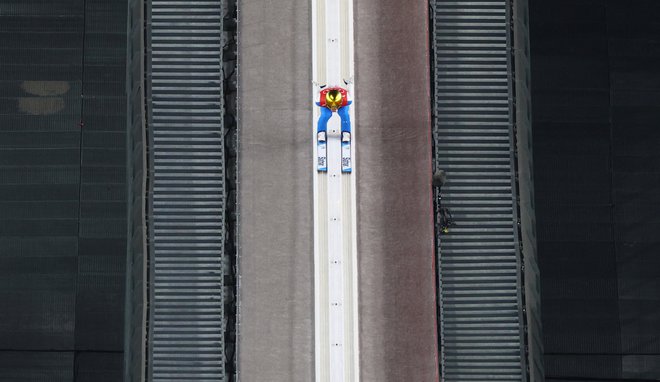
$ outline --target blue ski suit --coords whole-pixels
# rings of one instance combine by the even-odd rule
[[[341,119],[341,131],[342,133],[346,132],[351,133],[351,125],[348,106],[352,104],[352,101],[348,101],[347,105],[337,109],[337,113]],[[322,132],[327,132],[327,124],[333,113],[329,108],[322,106],[319,102],[315,102],[317,106],[321,107],[321,114],[318,122],[317,133]]]

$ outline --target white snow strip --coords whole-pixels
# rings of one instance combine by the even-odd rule
[[[320,90],[317,85],[340,86],[348,88],[350,99],[356,100],[352,84],[346,85],[344,81],[353,81],[353,0],[312,0],[313,66],[314,82],[312,105],[313,109],[312,144],[314,152],[314,210],[315,228],[314,232],[315,310],[315,342],[316,382],[359,382],[357,263],[356,224],[355,157],[355,115],[353,106],[349,108],[352,125],[351,157],[353,173],[341,173],[340,117],[335,114],[328,123],[327,146],[327,172],[317,172],[317,158],[316,131],[320,111],[316,104]]]

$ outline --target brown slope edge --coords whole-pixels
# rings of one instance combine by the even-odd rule
[[[309,0],[283,0],[266,4],[259,0],[242,0],[239,5],[239,73],[238,96],[239,103],[238,202],[239,286],[238,367],[241,380],[279,382],[312,381],[314,373],[313,280],[313,213],[311,123],[311,17]]]
[[[360,318],[361,382],[409,381],[422,382],[438,380],[433,233],[430,178],[431,156],[427,2],[407,2],[405,6],[398,0],[363,0],[355,2],[356,58],[357,169],[358,235]]]

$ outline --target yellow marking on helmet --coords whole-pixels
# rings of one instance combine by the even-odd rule
[[[336,89],[335,89],[328,91],[326,94],[326,105],[333,111],[335,111],[341,106],[342,102],[342,95],[340,91]]]

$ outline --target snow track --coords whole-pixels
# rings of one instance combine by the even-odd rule
[[[341,172],[341,150],[339,117],[335,114],[328,124],[327,147],[327,172],[317,172],[316,162],[312,167],[314,172],[315,264],[315,340],[316,382],[350,382],[359,380],[357,321],[357,278],[356,213],[355,172]],[[351,82],[353,70],[353,5],[351,0],[312,0],[313,66],[314,79],[316,83],[331,86],[347,86],[351,99],[355,100],[352,84],[345,85],[345,80]],[[316,159],[316,123],[319,117],[319,108],[314,104],[318,99],[319,87],[314,85],[313,93],[314,98],[310,104],[314,109],[314,118],[312,140]],[[353,123],[351,151],[352,167],[355,168],[355,124]],[[350,110],[351,120],[355,122],[353,106]]]

